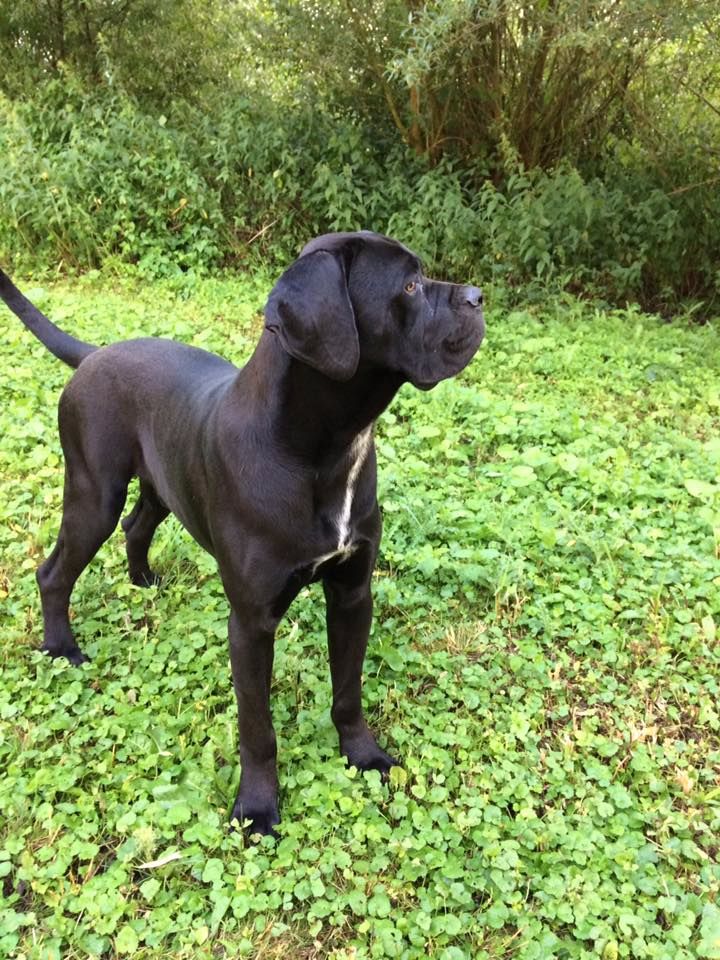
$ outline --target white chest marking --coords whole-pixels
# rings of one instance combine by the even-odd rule
[[[342,507],[337,519],[338,541],[338,551],[344,551],[349,547],[350,527],[350,521],[353,499],[358,477],[367,457],[371,439],[371,428],[369,427],[356,437],[351,448],[351,455],[352,463],[348,473],[345,492]]]
[[[332,559],[336,559],[345,560],[353,554],[356,548],[353,544],[346,547],[332,551],[317,558],[313,561],[311,569],[312,575],[315,576],[318,568],[326,562]]]
[[[356,547],[350,542],[351,530],[350,523],[353,499],[358,478],[369,451],[373,428],[369,427],[356,437],[350,449],[350,458],[351,462],[347,477],[342,506],[336,518],[335,523],[338,535],[338,544],[336,548],[316,558],[312,563],[312,574],[314,575],[319,567],[329,560],[337,558],[345,559],[353,553]]]

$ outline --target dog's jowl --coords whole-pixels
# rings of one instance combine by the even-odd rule
[[[155,583],[147,554],[156,527],[172,511],[198,542],[215,557],[230,605],[229,634],[231,666],[238,706],[241,782],[231,816],[259,833],[270,833],[279,821],[275,738],[269,704],[274,635],[279,621],[303,585],[320,579],[325,593],[334,721],[343,755],[358,768],[386,772],[395,762],[377,743],[364,718],[361,703],[361,674],[372,614],[370,583],[382,529],[377,501],[373,423],[405,381],[425,390],[462,370],[475,354],[484,334],[481,290],[425,278],[418,257],[399,243],[373,232],[326,234],[309,243],[272,289],[265,310],[265,327],[253,355],[243,369],[199,349],[158,338],[137,339],[100,348],[75,339],[52,324],[0,273],[0,297],[55,356],[77,369],[59,400],[59,425],[66,466],[63,515],[56,546],[37,572],[44,619],[44,652],[79,663],[85,659],[71,632],[67,608],[75,581],[117,525],[132,476],[139,477],[140,498],[124,521],[129,574],[135,585]]]

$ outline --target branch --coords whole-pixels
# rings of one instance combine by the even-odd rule
[[[720,176],[716,176],[711,178],[698,182],[674,189],[667,194],[667,196],[676,196],[697,188],[720,182]]]
[[[675,78],[677,82],[704,103],[708,108],[719,116],[720,116],[720,108],[716,106],[699,91],[695,90],[692,86],[680,77],[676,76]]]

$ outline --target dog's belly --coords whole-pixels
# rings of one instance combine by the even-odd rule
[[[198,544],[214,556],[212,540],[207,521],[207,494],[204,482],[205,471],[200,469],[190,451],[183,457],[176,456],[174,460],[169,460],[157,452],[152,445],[146,444],[143,450],[141,460],[136,469],[137,477],[152,486],[158,498],[177,519]]]
[[[149,471],[141,467],[137,472],[138,478],[152,485],[160,502],[174,515],[185,529],[198,544],[210,554],[214,555],[212,541],[202,514],[197,511],[189,511],[185,505],[174,493],[172,489],[165,484]]]

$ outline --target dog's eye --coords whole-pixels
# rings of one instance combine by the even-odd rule
[[[412,295],[415,291],[417,287],[417,283],[415,281],[411,281],[406,283],[404,289],[407,294]]]

